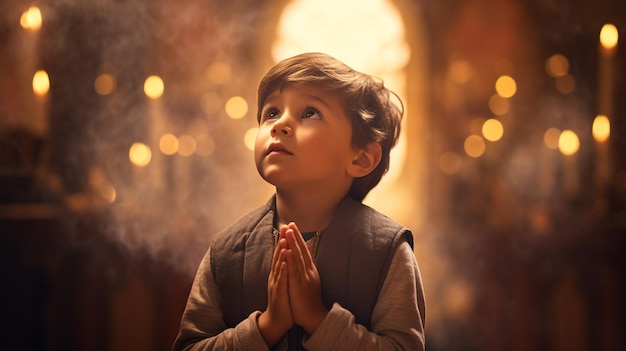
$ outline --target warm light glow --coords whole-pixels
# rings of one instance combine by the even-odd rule
[[[157,99],[161,97],[164,92],[164,82],[160,77],[155,75],[151,75],[145,80],[144,87],[144,91],[147,96],[152,99]]]
[[[603,115],[597,115],[593,122],[592,129],[592,133],[596,141],[600,142],[604,142],[609,139],[610,133],[610,122],[607,116]]]
[[[29,30],[36,31],[40,29],[42,24],[42,17],[41,12],[39,8],[35,6],[31,6],[28,10],[23,13],[20,18],[20,25],[25,29]]]
[[[178,139],[179,146],[178,150],[178,154],[185,157],[191,156],[196,150],[197,145],[194,137],[188,134],[183,134],[185,135],[181,135]]]
[[[452,152],[446,152],[440,156],[438,164],[441,171],[445,173],[450,175],[458,173],[461,167],[461,159],[456,153]]]
[[[401,98],[407,111],[411,109],[405,96],[406,84],[405,69],[411,57],[411,49],[407,41],[403,17],[392,0],[341,0],[293,0],[287,2],[277,24],[277,35],[272,47],[272,56],[275,62],[303,52],[324,52],[342,61],[354,69],[381,78],[387,87],[394,91]],[[380,191],[388,184],[392,184],[401,173],[406,159],[407,147],[406,128],[403,128],[398,143],[391,153],[391,165],[381,184],[373,192]],[[408,123],[409,114],[405,114],[404,123]],[[456,78],[463,81],[462,73]]]
[[[511,77],[507,75],[503,75],[498,78],[495,84],[495,88],[497,93],[501,96],[505,98],[509,98],[515,95],[517,88],[515,80]]]
[[[562,154],[567,155],[573,155],[579,150],[580,144],[579,138],[577,134],[571,130],[564,130],[559,137],[558,146]]]
[[[560,77],[566,75],[569,71],[569,63],[568,59],[564,56],[560,54],[555,54],[546,60],[545,65],[546,71],[550,76],[555,77]]]
[[[576,86],[576,83],[574,77],[570,74],[566,74],[564,75],[556,78],[555,83],[556,87],[558,91],[565,94],[569,94],[573,92]]]
[[[354,68],[389,80],[385,75],[405,66],[409,59],[410,49],[404,39],[405,31],[402,18],[395,6],[388,0],[346,0],[342,1],[330,0],[295,0],[287,3],[278,24],[278,39],[272,48],[273,57],[276,61],[299,53],[315,51],[327,53],[343,61]]]
[[[485,151],[486,147],[485,143],[483,138],[477,135],[470,135],[465,141],[464,145],[464,149],[467,154],[471,157],[476,158],[482,156]]]
[[[218,85],[222,85],[229,82],[231,78],[231,67],[227,63],[221,62],[215,62],[207,69],[207,73],[209,81],[213,84]]]
[[[255,128],[251,128],[245,133],[244,138],[244,143],[246,147],[250,150],[254,150],[254,146],[256,138],[258,132],[258,128],[254,127]]]
[[[554,150],[558,149],[559,145],[559,140],[561,133],[560,129],[554,128],[549,128],[544,134],[544,144],[549,148]]]
[[[490,97],[489,102],[489,107],[492,113],[499,116],[505,115],[509,110],[510,108],[510,104],[508,99],[504,98],[498,94],[494,94]]]
[[[139,142],[135,142],[131,147],[129,151],[129,158],[132,163],[138,166],[143,167],[149,164],[151,159],[151,151],[150,147],[145,144]]]
[[[43,70],[40,70],[35,73],[33,77],[32,84],[33,90],[35,94],[41,96],[45,95],[49,92],[50,86],[50,81],[47,72]]]
[[[618,38],[619,36],[618,31],[615,25],[611,24],[605,24],[602,28],[600,34],[600,42],[602,46],[606,49],[612,49],[616,47],[618,42]]]
[[[504,131],[503,126],[501,122],[495,119],[489,119],[482,125],[482,133],[485,139],[494,142],[499,140],[502,138]]]
[[[116,88],[117,83],[115,78],[110,74],[106,73],[99,75],[96,79],[94,83],[94,88],[97,93],[104,96],[112,93]]]
[[[213,152],[215,148],[215,141],[210,135],[206,134],[201,134],[196,137],[196,154],[205,157],[210,156]]]
[[[162,136],[159,141],[159,148],[162,153],[166,155],[172,155],[176,153],[178,151],[179,147],[179,141],[178,139],[175,135],[168,133]]]
[[[225,110],[228,116],[234,119],[239,119],[244,117],[248,111],[248,105],[245,99],[239,96],[234,96],[227,101],[225,106]]]

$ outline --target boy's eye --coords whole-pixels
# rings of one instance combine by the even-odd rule
[[[266,120],[270,120],[278,118],[279,114],[279,111],[276,109],[268,109],[264,114],[264,119]]]
[[[321,116],[319,112],[315,109],[311,108],[307,109],[306,109],[304,113],[302,118],[309,119],[317,119],[321,118]]]

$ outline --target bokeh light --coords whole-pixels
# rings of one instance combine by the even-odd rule
[[[129,158],[132,163],[137,166],[142,167],[146,166],[150,163],[152,155],[150,147],[145,144],[140,142],[136,142],[130,147],[129,154]]]
[[[548,58],[545,63],[545,67],[546,71],[550,76],[555,77],[560,77],[566,75],[569,71],[569,60],[564,56],[560,54],[555,54]]]
[[[490,97],[489,102],[489,108],[492,113],[496,115],[500,116],[504,115],[509,112],[510,106],[509,100],[505,98],[504,98],[498,94],[494,94]]]
[[[42,25],[42,16],[41,12],[39,8],[35,6],[31,6],[28,10],[23,13],[20,18],[20,25],[25,29],[33,31],[36,31],[40,29]]]
[[[166,155],[172,155],[176,153],[178,151],[179,147],[179,142],[178,138],[174,135],[170,133],[165,133],[159,140],[159,148],[162,153]]]
[[[554,128],[550,128],[545,131],[543,139],[546,146],[547,147],[554,150],[558,149],[559,145],[559,140],[561,133],[560,129]]]
[[[495,87],[496,92],[501,96],[505,98],[509,98],[515,95],[517,89],[517,85],[515,81],[512,77],[507,75],[503,75],[496,80]]]
[[[43,70],[39,70],[33,75],[32,85],[34,93],[39,96],[44,96],[49,92],[50,86],[50,80],[47,72]]]
[[[188,134],[183,134],[185,135],[181,135],[178,139],[179,148],[178,149],[178,154],[184,157],[187,157],[193,155],[196,151],[197,146],[196,141],[194,137]]]
[[[593,122],[592,129],[592,133],[595,140],[599,142],[604,142],[609,139],[610,133],[610,122],[607,116],[603,115],[597,115]]]
[[[152,75],[145,80],[144,87],[144,92],[148,97],[152,99],[156,99],[160,98],[163,94],[165,88],[164,83],[160,76]]]
[[[258,132],[258,128],[257,127],[253,127],[253,128],[248,129],[244,135],[244,143],[246,147],[250,150],[254,150],[254,146],[256,138]]]
[[[228,116],[234,119],[240,119],[244,117],[248,111],[248,105],[246,101],[243,97],[238,96],[234,96],[227,100],[225,107],[225,110]]]
[[[478,158],[484,154],[486,147],[484,139],[478,135],[471,135],[467,137],[464,143],[464,149],[467,155],[474,158]]]
[[[558,147],[561,153],[565,155],[572,155],[578,152],[580,145],[580,141],[578,135],[574,131],[570,130],[564,130],[560,135],[558,142]]]
[[[104,96],[109,95],[116,89],[117,82],[114,76],[110,74],[104,73],[99,75],[96,79],[94,83],[94,88],[96,92],[100,95]]]
[[[619,36],[618,31],[616,26],[612,24],[605,24],[602,28],[600,34],[600,42],[602,46],[606,49],[614,49],[617,45]]]
[[[494,142],[499,140],[503,137],[504,129],[502,123],[496,119],[489,119],[485,121],[482,127],[482,133],[485,139]]]

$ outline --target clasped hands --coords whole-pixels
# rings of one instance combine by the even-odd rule
[[[259,316],[258,323],[261,334],[266,342],[270,347],[280,340],[294,324],[298,324],[311,336],[328,312],[322,301],[320,279],[313,257],[295,223],[291,222],[287,225],[281,225],[279,232],[279,239],[273,255],[268,281],[268,305],[266,310]]]

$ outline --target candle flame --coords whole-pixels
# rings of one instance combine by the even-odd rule
[[[34,93],[38,95],[38,96],[42,96],[46,95],[49,91],[50,87],[50,81],[47,72],[43,70],[39,70],[33,75],[32,85]]]
[[[600,34],[600,42],[603,47],[608,50],[615,48],[617,46],[619,34],[617,29],[615,25],[611,24],[605,24],[602,28]]]
[[[592,127],[592,133],[596,141],[601,142],[608,140],[610,133],[610,122],[607,116],[603,115],[598,115],[594,120]]]
[[[25,29],[33,31],[36,31],[40,29],[42,24],[42,17],[41,12],[39,8],[35,6],[31,6],[30,8],[21,15],[20,21],[20,25]]]

